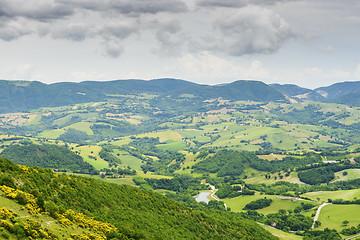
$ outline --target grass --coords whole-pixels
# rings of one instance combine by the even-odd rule
[[[147,178],[160,179],[170,179],[174,177],[161,175],[156,175],[150,172],[147,172],[145,175],[142,171],[138,171],[137,173],[138,174],[133,177],[137,177]]]
[[[151,137],[155,138],[158,137],[160,142],[164,142],[168,140],[172,140],[177,141],[182,140],[182,137],[178,132],[170,130],[168,130],[166,131],[151,132],[149,133],[136,135],[136,137],[140,138],[147,137]]]
[[[67,129],[66,130],[70,128],[85,132],[89,135],[93,135],[94,133],[90,127],[94,124],[93,123],[85,122],[77,122],[79,123],[75,123],[68,126],[63,129]]]
[[[261,225],[264,229],[268,231],[275,236],[276,236],[281,240],[299,240],[303,239],[302,236],[300,236],[293,234],[289,233],[273,228],[269,226],[263,225]]]
[[[56,129],[54,130],[46,130],[40,133],[40,134],[37,136],[42,138],[57,139],[61,134],[65,133],[65,130],[63,129]]]
[[[272,199],[273,201],[270,206],[267,207],[262,209],[256,210],[260,213],[266,214],[279,212],[277,211],[280,209],[290,210],[294,210],[297,206],[300,206],[303,201],[299,200],[295,202],[294,202],[290,200],[280,200],[283,199],[289,199],[289,197],[282,196],[266,195],[262,195],[256,194],[258,195],[243,196],[239,196],[234,198],[228,199],[229,198],[223,199],[222,199],[227,205],[227,207],[230,207],[232,212],[241,212],[245,206],[247,204],[258,199],[264,198],[265,197],[269,199]]]
[[[114,149],[114,154],[118,156],[119,159],[120,157],[121,165],[119,166],[126,167],[130,166],[130,168],[139,171],[141,171],[142,160],[131,155],[128,152],[119,150],[120,149]]]
[[[357,227],[356,226],[360,223],[359,212],[360,214],[360,205],[337,205],[333,204],[324,207],[322,209],[318,220],[321,222],[321,226],[318,228],[321,229],[328,228],[333,229],[331,228],[341,231],[344,227],[341,223],[346,220],[349,221],[348,227],[353,226]]]
[[[104,160],[100,158],[99,153],[101,151],[101,147],[100,146],[86,145],[87,146],[74,147],[74,151],[79,151],[81,156],[84,158],[84,162],[85,161],[92,165],[97,169],[101,169],[106,168],[108,167],[108,163]],[[96,160],[92,158],[88,157],[91,156],[92,156],[96,158]]]
[[[11,210],[16,213],[19,217],[15,217],[15,220],[26,221],[26,219],[32,219],[40,223],[44,227],[51,231],[61,239],[65,239],[69,238],[71,234],[80,234],[84,232],[92,232],[87,229],[80,228],[74,224],[67,227],[64,227],[57,222],[57,220],[47,215],[37,214],[39,215],[31,215],[26,209],[22,210],[20,205],[13,200],[0,196],[0,207],[4,207]],[[18,239],[16,238],[9,238],[12,239]]]
[[[360,189],[354,189],[352,190],[347,190],[329,191],[325,191],[311,192],[303,194],[302,196],[307,197],[311,199],[315,200],[318,198],[322,201],[326,202],[329,199],[337,199],[352,200],[355,198],[360,198]]]
[[[335,180],[334,178],[333,182],[340,181],[346,181],[355,179],[360,178],[360,169],[349,169],[345,170],[338,172],[335,173]],[[342,174],[345,172],[349,173],[345,176]]]
[[[271,174],[270,173],[271,178],[270,179],[266,179],[264,176],[265,173],[257,175],[254,177],[248,175],[249,178],[244,180],[247,183],[251,183],[249,184],[258,183],[272,184],[280,181],[284,181],[292,183],[303,184],[305,184],[304,183],[300,181],[297,175],[299,173],[295,172],[293,172],[287,177],[285,177],[285,173],[282,173],[283,178],[281,180],[277,173]],[[275,178],[275,177],[277,177],[276,181]]]
[[[186,143],[182,141],[177,141],[169,140],[164,143],[166,144],[162,144],[155,146],[158,148],[162,150],[173,150],[177,151],[182,150],[186,147]]]
[[[294,202],[291,200],[281,200],[284,199],[289,199],[289,197],[285,197],[280,197],[279,198],[275,197],[276,198],[271,198],[273,201],[270,206],[267,207],[263,209],[258,210],[258,212],[259,212],[266,215],[271,213],[275,213],[279,211],[278,210],[282,209],[289,210],[293,210],[298,206],[300,206],[302,202],[306,202],[310,203],[310,201],[305,201],[299,200]]]
[[[287,156],[287,155],[274,154],[272,153],[268,155],[259,155],[257,156],[261,159],[269,160],[270,161],[277,160],[281,160]]]

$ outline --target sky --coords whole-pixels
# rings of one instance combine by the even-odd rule
[[[203,84],[218,84],[232,82],[236,80],[259,80],[266,83],[295,84],[312,89],[344,81],[360,81],[360,0],[178,0],[0,0],[0,79],[11,80],[30,80],[51,83],[63,81],[76,82],[92,80],[101,81],[121,79],[137,79],[176,78]]]

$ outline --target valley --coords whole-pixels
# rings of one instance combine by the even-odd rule
[[[357,214],[360,203],[360,109],[358,102],[343,101],[351,92],[344,92],[343,96],[324,97],[315,90],[307,90],[286,86],[271,86],[255,81],[240,81],[220,86],[203,86],[180,80],[164,80],[92,83],[68,84],[62,88],[71,90],[65,104],[64,98],[59,102],[42,102],[38,99],[27,109],[21,109],[17,106],[13,110],[3,107],[0,116],[0,158],[10,160],[15,163],[32,167],[51,168],[44,172],[50,182],[58,176],[66,187],[67,178],[75,182],[88,182],[106,191],[109,203],[115,200],[107,188],[117,191],[126,191],[137,196],[149,194],[155,203],[159,199],[174,208],[169,210],[169,216],[181,212],[200,211],[196,214],[207,214],[203,221],[218,221],[220,215],[224,213],[226,225],[218,239],[236,239],[241,235],[231,235],[230,219],[249,221],[256,229],[262,227],[281,239],[330,239],[347,239],[360,233],[360,223]],[[154,227],[145,220],[136,226],[133,220],[140,209],[145,208],[144,202],[132,205],[127,217],[102,216],[100,212],[109,210],[101,203],[98,212],[80,208],[74,209],[102,221],[115,225],[119,232],[130,239],[153,239],[161,229],[149,230]],[[54,211],[60,214],[75,206],[72,202],[62,202],[36,185],[26,188],[17,183],[29,177],[25,170],[20,180],[13,174],[2,170],[1,176],[10,176],[14,186],[25,192],[37,190],[36,198],[43,194],[46,201],[59,203],[63,210]],[[54,235],[62,231],[66,237],[80,233],[77,226],[59,231],[59,217],[44,214],[39,220],[43,226],[48,222],[54,222]],[[12,202],[2,192],[0,201],[4,207],[10,207],[19,217],[28,215],[25,211],[21,213],[18,199]],[[172,228],[166,233],[181,237],[185,231],[189,231],[191,223],[182,225],[174,217],[173,222],[181,225],[183,233]],[[313,232],[311,228],[317,208],[324,203],[333,203],[322,209]],[[160,223],[162,232],[167,224],[160,214],[152,220]],[[150,219],[151,211],[163,211],[160,203],[153,209],[147,209],[146,218]],[[210,191],[205,198],[207,203],[195,200],[196,195]],[[202,234],[215,234],[210,227],[202,226]],[[16,87],[25,89],[35,83],[23,84],[15,83]],[[98,234],[98,239],[113,239],[105,234]],[[334,91],[332,86],[320,90],[329,92],[328,96]],[[300,98],[299,94],[308,93],[309,99]],[[126,219],[128,225],[122,228],[118,225]],[[140,224],[150,226],[142,232]],[[85,235],[98,233],[88,229]],[[10,229],[2,231],[12,237]],[[61,92],[52,91],[56,95],[63,96]],[[44,207],[42,211],[47,212],[49,208]],[[134,230],[141,232],[137,237]],[[57,86],[43,86],[50,89]],[[92,199],[97,201],[97,195]]]

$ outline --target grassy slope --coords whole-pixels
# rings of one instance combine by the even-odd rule
[[[306,193],[302,196],[307,197],[315,200],[320,197],[320,201],[325,201],[325,202],[329,199],[339,199],[352,200],[355,198],[360,198],[360,189],[355,189],[351,190],[346,190],[330,191],[326,191],[312,192]]]
[[[27,219],[32,219],[40,223],[42,226],[47,228],[61,239],[66,239],[70,237],[70,234],[80,234],[84,232],[93,233],[87,229],[81,228],[73,224],[67,227],[65,227],[58,223],[57,220],[49,216],[41,214],[35,215],[31,215],[26,209],[22,209],[22,205],[19,204],[14,201],[2,196],[2,192],[0,190],[0,208],[4,207],[12,211],[19,216],[14,218],[20,221],[24,221]],[[9,239],[17,239],[17,238],[8,233],[11,238]]]
[[[247,204],[252,201],[265,197],[269,199],[272,199],[273,201],[270,206],[267,207],[262,209],[256,210],[259,212],[264,214],[275,213],[280,209],[291,210],[289,209],[293,210],[298,206],[300,206],[303,201],[299,200],[295,202],[294,202],[290,200],[280,200],[283,199],[289,199],[289,197],[284,196],[264,195],[255,195],[251,196],[241,196],[229,199],[225,199],[223,200],[227,205],[227,206],[231,208],[231,211],[237,212],[241,212],[245,206]]]
[[[341,223],[346,220],[350,221],[348,226],[357,226],[360,222],[359,214],[360,212],[360,205],[337,205],[331,204],[333,205],[324,206],[326,207],[322,208],[321,213],[318,220],[322,223],[319,229],[323,229],[327,227],[335,229],[339,231],[345,227]]]

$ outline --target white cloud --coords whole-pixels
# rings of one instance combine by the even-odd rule
[[[360,64],[359,64],[356,69],[355,72],[355,76],[360,82]]]
[[[0,69],[1,71],[0,79],[5,79],[24,80],[38,80],[38,78],[42,76],[42,75],[36,72],[36,68],[34,65],[30,64],[22,64],[14,67],[2,69]]]
[[[263,66],[260,61],[254,61],[246,66],[241,66],[235,63],[212,54],[208,52],[202,52],[196,55],[189,54],[185,54],[177,59],[178,60],[174,64],[167,68],[166,72],[177,77],[196,81],[202,83],[213,83],[230,82],[239,79],[255,79],[264,80],[268,78],[270,74]]]
[[[73,82],[90,81],[96,81],[113,80],[118,79],[118,76],[117,75],[112,73],[108,73],[93,71],[88,72],[82,71],[78,71],[76,72],[72,72],[70,75],[70,79],[66,80],[69,81]]]

